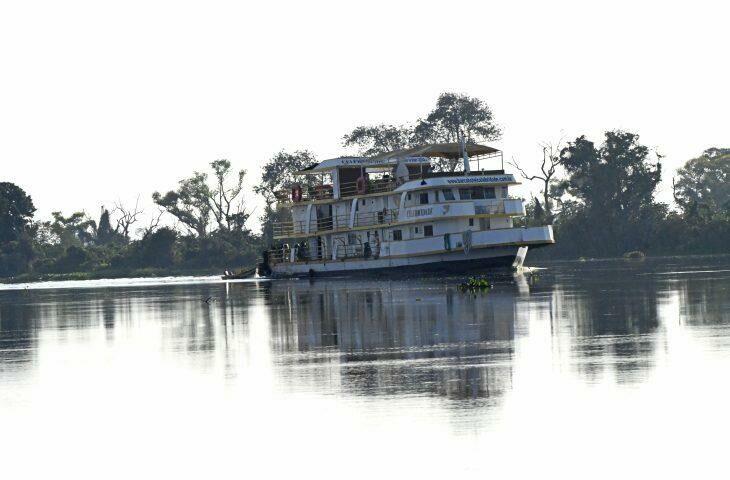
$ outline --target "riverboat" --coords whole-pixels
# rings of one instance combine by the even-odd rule
[[[550,225],[533,227],[515,226],[515,220],[525,215],[524,200],[513,195],[510,189],[519,183],[512,174],[504,172],[503,152],[491,146],[460,143],[434,144],[367,157],[342,157],[322,161],[297,172],[300,182],[277,195],[278,218],[286,219],[273,224],[275,244],[264,255],[264,261],[259,267],[259,275],[286,277],[398,272],[473,272],[495,267],[522,267],[529,247],[538,247],[555,243]],[[501,169],[483,169],[495,162],[500,162]]]

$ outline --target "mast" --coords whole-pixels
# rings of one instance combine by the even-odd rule
[[[470,175],[470,164],[465,141],[463,134],[459,135],[459,140],[463,159],[464,163],[464,170],[465,176]]]

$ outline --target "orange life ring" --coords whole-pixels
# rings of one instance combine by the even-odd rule
[[[357,194],[365,194],[367,191],[367,182],[366,177],[362,176],[357,179],[356,184]]]
[[[292,187],[292,191],[291,196],[293,202],[300,202],[302,199],[302,189],[300,185],[296,185]]]

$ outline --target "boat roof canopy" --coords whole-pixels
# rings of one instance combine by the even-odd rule
[[[396,159],[406,157],[418,157],[420,156],[445,158],[453,160],[462,158],[461,147],[459,143],[438,143],[385,153],[372,157],[375,159]],[[467,152],[469,156],[478,156],[498,153],[499,150],[489,146],[478,144],[470,143],[466,145]]]
[[[406,164],[429,164],[431,160],[426,157],[417,157],[387,159],[374,157],[337,157],[339,158],[329,159],[296,172],[297,175],[310,175],[326,173],[334,169],[341,168],[345,168],[390,169],[397,165],[398,161],[404,160]]]
[[[362,168],[384,168],[388,169],[397,165],[400,161],[414,165],[430,164],[432,157],[443,158],[454,160],[461,158],[461,147],[459,143],[438,143],[384,153],[371,157],[341,157],[325,160],[317,164],[311,165],[297,172],[296,175],[309,175],[325,173],[337,168],[357,167]],[[498,153],[499,150],[489,146],[471,143],[466,145],[468,156],[488,155]]]

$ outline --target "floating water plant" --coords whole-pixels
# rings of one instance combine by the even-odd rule
[[[479,291],[484,291],[492,288],[492,284],[484,277],[470,277],[467,281],[460,284],[458,288],[462,291],[474,292]]]
[[[645,254],[643,252],[639,251],[631,251],[626,253],[622,256],[626,259],[631,260],[642,260],[645,258]]]

